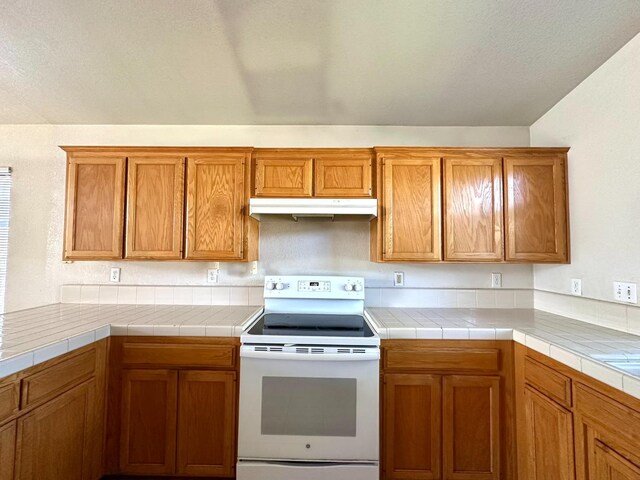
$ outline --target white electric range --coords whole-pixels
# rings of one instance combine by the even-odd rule
[[[265,312],[241,337],[239,434],[237,480],[321,480],[377,480],[379,476],[379,338],[364,315],[364,279],[356,277],[302,276],[266,276],[265,281]]]

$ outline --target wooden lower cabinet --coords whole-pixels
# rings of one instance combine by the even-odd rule
[[[441,421],[442,413],[441,377],[437,375],[407,374],[389,374],[384,376],[384,400],[383,447],[384,457],[383,462],[384,470],[383,479],[441,479]]]
[[[0,480],[13,480],[14,476],[15,443],[16,435],[16,422],[12,421],[6,425],[0,427]]]
[[[449,375],[443,378],[443,461],[444,478],[448,480],[465,480],[469,479],[496,480],[500,478],[500,377],[487,376]]]
[[[184,371],[179,373],[178,414],[177,473],[187,475],[200,475],[229,477],[234,474],[235,464],[236,373],[216,371]]]
[[[636,480],[640,479],[640,467],[636,465],[610,447],[597,439],[593,446],[593,456],[594,460],[593,465],[594,475],[589,474],[589,479],[606,480]]]
[[[575,480],[573,422],[573,416],[571,412],[527,385],[524,392],[525,401],[526,431],[527,444],[526,449],[527,463],[526,467],[529,480],[544,480],[552,478],[559,480]]]
[[[49,480],[92,480],[100,477],[99,469],[92,460],[92,452],[101,447],[100,437],[95,435],[96,416],[101,414],[95,407],[95,381],[91,380],[72,389],[26,414],[17,420],[17,432],[15,474],[15,480],[28,479]]]

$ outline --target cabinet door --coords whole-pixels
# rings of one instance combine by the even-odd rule
[[[170,474],[175,472],[176,439],[177,387],[177,372],[165,370],[124,370],[122,378],[122,405],[120,453],[120,462],[122,473],[145,474]]]
[[[314,195],[320,197],[372,197],[372,172],[371,167],[372,161],[370,153],[354,153],[352,154],[336,154],[324,157],[316,156],[315,161],[315,184]]]
[[[589,480],[640,480],[640,467],[632,463],[613,449],[609,447],[599,440],[595,440],[594,451],[593,451],[595,462],[595,476],[589,472]]]
[[[383,479],[441,479],[441,377],[434,375],[410,374],[387,374],[384,376],[383,447]]]
[[[64,480],[93,480],[99,476],[94,467],[91,453],[101,446],[102,439],[95,433],[96,415],[102,412],[96,412],[95,399],[95,382],[92,380],[76,387],[35,409],[18,420],[15,479]]]
[[[499,377],[479,376],[445,376],[444,380],[443,395],[443,462],[444,478],[452,480],[465,480],[471,478],[482,480],[496,480],[500,478],[499,456],[500,448],[500,432]]]
[[[245,153],[226,153],[192,158],[188,158],[187,169],[187,234],[185,259],[227,260],[243,260],[243,227],[245,204]]]
[[[440,196],[440,158],[415,157],[407,158],[388,155],[383,158],[383,204],[382,208],[383,222],[383,261],[436,261],[441,259]]]
[[[184,184],[184,157],[168,156],[166,157],[128,157],[127,196],[126,258],[151,259],[180,259],[182,255]]]
[[[66,206],[64,246],[64,259],[114,259],[123,258],[124,184],[126,159],[122,157],[104,155],[88,156],[79,156],[70,154],[67,164]]]
[[[264,157],[257,155],[255,162],[255,196],[260,197],[312,197],[312,185],[313,159],[304,155],[286,154],[275,154],[278,158],[270,158],[273,154]]]
[[[16,439],[16,422],[14,421],[6,425],[0,427],[0,480],[14,480],[15,445]]]
[[[444,239],[445,260],[478,262],[483,261],[497,262],[503,260],[503,234],[502,225],[503,221],[502,202],[502,159],[468,159],[446,158],[444,162]]]
[[[234,476],[235,462],[236,388],[235,372],[193,371],[184,371],[179,374],[179,397],[177,473],[187,475],[200,475],[230,477]]]
[[[572,413],[533,389],[525,387],[526,444],[527,468],[528,480],[546,480],[552,478],[559,480],[575,480],[573,424]]]
[[[506,261],[546,262],[559,263],[568,262],[568,225],[566,179],[566,161],[564,156],[535,156],[504,159],[504,172],[506,195]]]

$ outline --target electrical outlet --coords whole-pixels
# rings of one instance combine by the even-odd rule
[[[257,275],[258,271],[258,262],[256,261],[252,261],[251,264],[250,274],[253,275]]]
[[[500,273],[492,273],[491,278],[491,287],[494,288],[501,288],[502,286],[502,274]]]
[[[400,287],[404,286],[404,272],[394,272],[394,286],[396,287]]]
[[[632,303],[637,304],[637,291],[635,283],[614,282],[614,296],[615,300],[628,303]]]
[[[574,295],[578,296],[582,296],[582,292],[581,279],[571,279],[571,293]]]
[[[111,268],[110,272],[110,276],[109,281],[115,283],[119,283],[120,281],[121,268]]]
[[[217,283],[218,281],[218,274],[219,270],[215,268],[211,268],[207,270],[207,283]]]

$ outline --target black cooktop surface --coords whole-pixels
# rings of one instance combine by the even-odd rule
[[[247,333],[253,335],[305,336],[361,337],[373,337],[374,334],[362,315],[301,314],[270,313],[262,316],[259,320]]]

